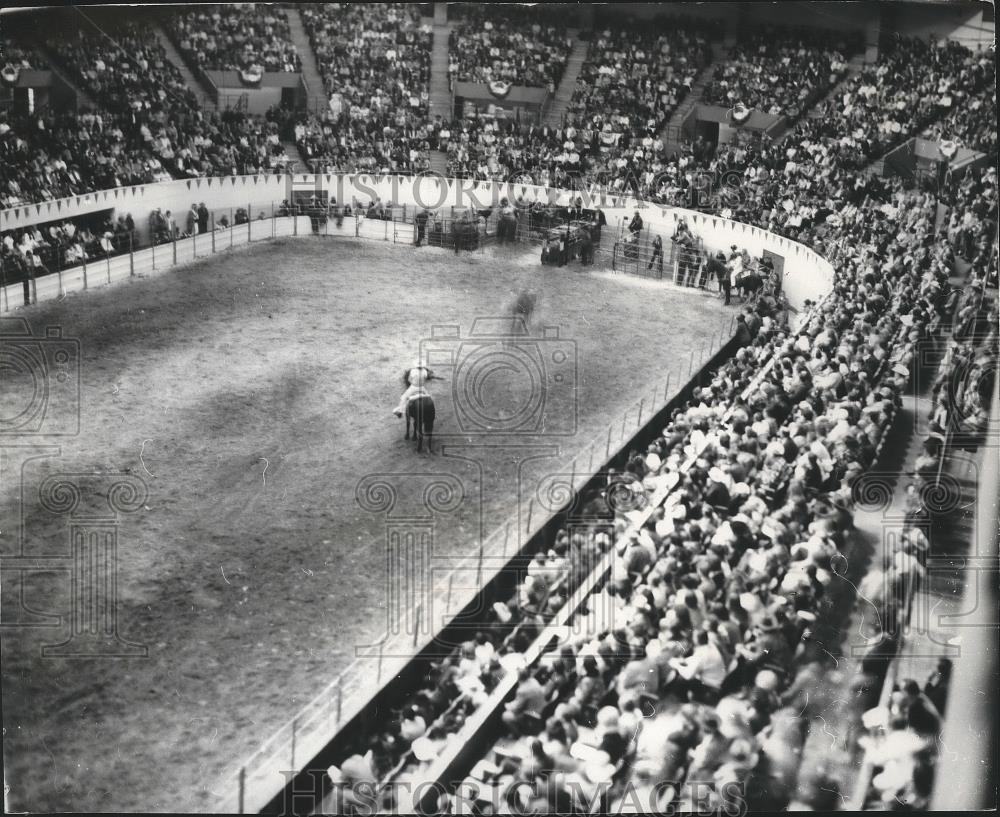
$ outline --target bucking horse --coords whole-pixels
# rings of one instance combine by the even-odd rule
[[[401,403],[394,412],[398,416],[404,416],[407,424],[404,439],[410,440],[410,424],[413,423],[413,437],[417,442],[417,451],[422,453],[424,437],[426,436],[428,453],[433,453],[432,438],[435,419],[435,406],[432,396],[424,387],[425,383],[435,379],[444,380],[434,375],[433,371],[422,365],[418,364],[404,371],[402,381],[406,389],[401,399]]]

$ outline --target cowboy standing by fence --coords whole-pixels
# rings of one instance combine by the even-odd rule
[[[647,269],[651,270],[656,261],[659,275],[662,276],[663,270],[662,238],[657,234],[654,238],[652,246],[653,250]]]

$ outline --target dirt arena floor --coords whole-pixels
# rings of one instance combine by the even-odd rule
[[[563,456],[594,438],[657,383],[729,322],[734,311],[712,297],[624,275],[538,265],[536,252],[489,250],[460,258],[440,249],[400,247],[350,239],[288,239],[258,245],[152,277],[23,310],[37,336],[53,324],[81,342],[81,422],[79,435],[42,441],[60,446],[58,455],[31,460],[20,475],[3,472],[0,547],[6,557],[18,550],[16,509],[23,479],[25,556],[68,554],[68,521],[40,507],[37,487],[51,473],[130,473],[145,480],[149,494],[139,511],[120,517],[118,560],[119,628],[122,638],[148,646],[147,658],[42,658],[39,646],[63,639],[63,629],[10,627],[24,609],[66,616],[71,607],[67,574],[30,572],[20,589],[8,571],[3,583],[2,678],[5,771],[10,809],[36,811],[207,811],[231,790],[232,776],[243,760],[354,659],[355,645],[377,641],[384,631],[385,517],[359,508],[354,495],[358,480],[370,473],[454,474],[469,497],[478,497],[479,469],[454,457],[418,455],[391,412],[402,391],[399,377],[435,324],[457,324],[466,335],[475,317],[495,316],[523,289],[538,294],[534,328],[557,326],[562,340],[575,343],[577,434],[557,441]],[[506,517],[516,501],[516,485],[503,485],[485,497],[482,518],[476,501],[465,501],[438,529],[435,553],[453,557],[474,551],[478,527]],[[439,399],[438,433],[461,431],[446,400]],[[541,459],[525,470],[527,480],[541,476],[552,462]]]

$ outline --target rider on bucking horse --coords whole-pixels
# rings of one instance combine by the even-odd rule
[[[403,416],[410,401],[423,396],[427,397],[431,396],[424,386],[426,382],[435,378],[434,372],[418,361],[404,373],[403,379],[407,387],[401,397],[399,405],[393,412],[398,418]]]

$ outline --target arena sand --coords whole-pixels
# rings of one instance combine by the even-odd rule
[[[140,512],[122,517],[119,536],[119,629],[124,638],[148,646],[147,658],[65,659],[40,657],[40,644],[62,640],[62,630],[6,628],[2,632],[4,745],[10,808],[33,811],[207,811],[231,790],[238,765],[354,659],[354,645],[374,642],[385,631],[385,518],[358,507],[354,487],[366,473],[454,473],[470,499],[438,526],[436,554],[459,557],[477,548],[479,469],[450,457],[418,455],[391,412],[402,390],[399,377],[434,324],[459,324],[466,335],[475,317],[496,315],[522,289],[539,296],[534,328],[558,326],[561,338],[576,343],[578,435],[557,441],[568,457],[689,360],[734,314],[713,297],[621,275],[538,265],[535,251],[491,249],[459,258],[441,249],[388,246],[356,240],[288,240],[264,243],[153,277],[21,310],[37,335],[53,324],[81,343],[82,414],[80,435],[59,440],[60,456],[33,461],[24,471],[26,556],[68,554],[67,522],[39,508],[36,487],[49,473],[131,472],[146,481],[150,496]],[[24,596],[31,609],[66,615],[70,608],[67,574],[34,572],[25,579]],[[484,525],[506,516],[514,506],[516,486],[504,485],[484,497]],[[7,576],[3,588],[4,620],[16,615],[16,586]],[[15,552],[17,523],[8,516],[0,537],[4,554]],[[553,460],[537,460],[524,470],[528,482],[553,468]],[[440,434],[458,431],[446,406],[437,419]],[[16,480],[5,479],[2,508],[14,508]]]

